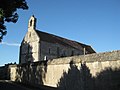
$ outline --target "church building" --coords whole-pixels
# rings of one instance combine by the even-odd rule
[[[52,59],[65,57],[79,55],[83,55],[88,54],[95,53],[95,52],[92,48],[91,46],[87,45],[74,41],[64,38],[48,33],[41,31],[37,30],[36,27],[36,18],[33,16],[32,15],[29,21],[28,27],[28,31],[25,36],[21,44],[20,49],[20,57],[19,61],[20,65],[22,63],[35,62],[47,60],[51,60]]]

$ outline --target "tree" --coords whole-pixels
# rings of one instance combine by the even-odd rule
[[[11,22],[16,23],[18,19],[19,15],[18,17],[17,10],[19,9],[23,9],[24,10],[28,9],[27,2],[24,0],[0,0],[0,43],[2,40],[4,35],[6,35],[7,31],[6,30],[6,26],[3,24],[6,22]]]

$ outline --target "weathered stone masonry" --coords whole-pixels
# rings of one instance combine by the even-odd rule
[[[20,57],[19,61],[20,65],[22,63],[34,62],[48,60],[62,57],[66,57],[70,56],[79,55],[95,53],[95,52],[92,48],[91,46],[87,45],[71,40],[64,38],[51,34],[37,30],[35,26],[36,26],[36,18],[33,16],[32,16],[29,21],[28,26],[28,31],[22,41],[20,48]]]
[[[13,66],[11,66],[10,70],[12,74],[11,76],[11,80],[15,81],[16,80],[22,82],[28,82],[34,84],[40,84],[55,87],[62,90],[119,90],[120,80],[120,51],[112,51],[114,52],[109,52],[103,53],[93,54],[78,56],[69,57],[56,59],[50,60],[47,61],[49,62],[40,62],[23,65]],[[12,73],[13,71],[14,73],[14,74]]]
[[[17,65],[10,65],[9,67],[10,75],[10,79],[13,81],[28,83],[34,85],[44,85],[57,88],[57,89],[62,90],[120,90],[120,51],[116,51],[110,52],[100,53],[96,54],[96,53],[92,48],[91,46],[87,45],[74,41],[63,38],[55,35],[40,31],[36,29],[36,17],[32,16],[29,21],[28,27],[28,31],[25,36],[21,44],[20,51],[20,63]]]

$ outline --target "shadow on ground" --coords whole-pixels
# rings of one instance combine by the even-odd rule
[[[18,83],[4,80],[0,80],[0,90],[57,90],[57,88],[46,86],[42,85],[36,86],[38,85],[34,86],[29,84]]]

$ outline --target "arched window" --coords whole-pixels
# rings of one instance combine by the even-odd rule
[[[30,22],[30,26],[32,26],[32,19]]]
[[[74,54],[74,51],[72,49],[71,56],[75,55]]]

